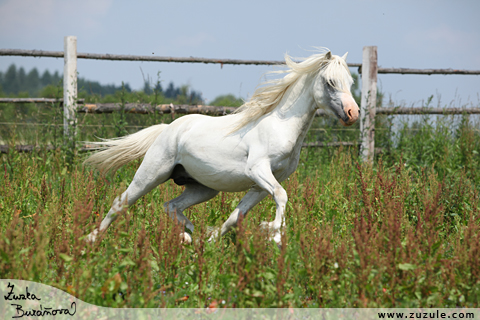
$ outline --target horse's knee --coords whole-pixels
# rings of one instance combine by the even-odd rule
[[[177,207],[175,200],[168,201],[164,203],[164,211],[168,214],[171,219],[179,223],[184,225],[184,227],[189,229],[192,233],[194,230],[194,226],[188,218],[184,216],[182,212],[183,212],[182,208]]]
[[[163,204],[164,210],[165,212],[169,212],[169,201],[168,201]]]

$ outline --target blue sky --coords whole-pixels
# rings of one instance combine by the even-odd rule
[[[335,54],[341,55],[349,51],[348,62],[361,62],[362,48],[368,45],[377,45],[379,65],[383,67],[480,69],[480,1],[413,0],[309,1],[263,1],[177,0],[173,1],[55,0],[0,0],[0,48],[50,50],[63,51],[63,36],[77,35],[78,52],[193,57],[281,60],[285,52],[296,57],[308,56],[313,47],[328,47]],[[78,69],[80,76],[106,84],[128,82],[135,90],[143,86],[142,72],[154,80],[160,70],[164,88],[171,80],[177,85],[188,84],[195,90],[201,92],[208,102],[218,95],[230,93],[245,98],[252,94],[263,74],[272,68],[264,66],[230,66],[141,62],[119,62],[79,60]],[[470,102],[476,105],[480,103],[480,76],[455,75],[449,76],[379,75],[379,88],[397,104],[411,105],[434,95],[437,102],[439,96],[443,106],[456,99],[456,106]],[[0,70],[5,71],[12,62],[28,70],[36,66],[42,73],[45,69],[63,71],[63,59],[20,57],[0,57]]]

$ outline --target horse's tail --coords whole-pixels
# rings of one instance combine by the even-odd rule
[[[169,125],[165,124],[159,124],[144,129],[132,134],[122,137],[111,139],[103,139],[99,142],[88,142],[88,144],[97,146],[91,149],[99,149],[100,151],[96,152],[87,158],[84,163],[89,164],[97,168],[100,172],[105,173],[110,171],[114,173],[122,166],[136,159],[143,157],[159,135]]]

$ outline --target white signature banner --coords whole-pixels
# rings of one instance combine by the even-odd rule
[[[147,309],[143,308],[133,309],[109,308],[96,306],[82,301],[63,291],[53,287],[35,282],[11,279],[0,279],[0,319],[100,319],[104,320],[111,319],[216,319],[476,319],[480,319],[480,308],[473,309],[448,309],[444,308],[416,309],[359,308],[331,309],[298,309],[294,308],[276,309],[236,309],[220,308],[212,310],[211,308],[200,309],[182,308],[160,309]]]

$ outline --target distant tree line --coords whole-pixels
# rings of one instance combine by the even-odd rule
[[[0,72],[0,94],[6,96],[15,96],[19,95],[33,97],[41,97],[44,95],[51,95],[52,87],[63,87],[63,75],[56,71],[52,74],[50,71],[46,70],[40,75],[39,71],[35,67],[27,73],[23,67],[17,68],[15,64],[11,64],[6,72]],[[172,81],[164,91],[159,80],[153,86],[149,80],[145,80],[143,90],[145,94],[149,95],[155,92],[162,94],[165,98],[176,99],[180,96],[185,97],[189,103],[201,103],[203,99],[200,93],[193,90],[189,90],[188,86],[184,86],[176,87]],[[133,91],[127,82],[123,86],[107,85],[103,85],[96,81],[91,81],[84,78],[78,78],[78,90],[89,95],[98,95],[100,96],[113,95],[117,92],[123,90],[129,93]]]

